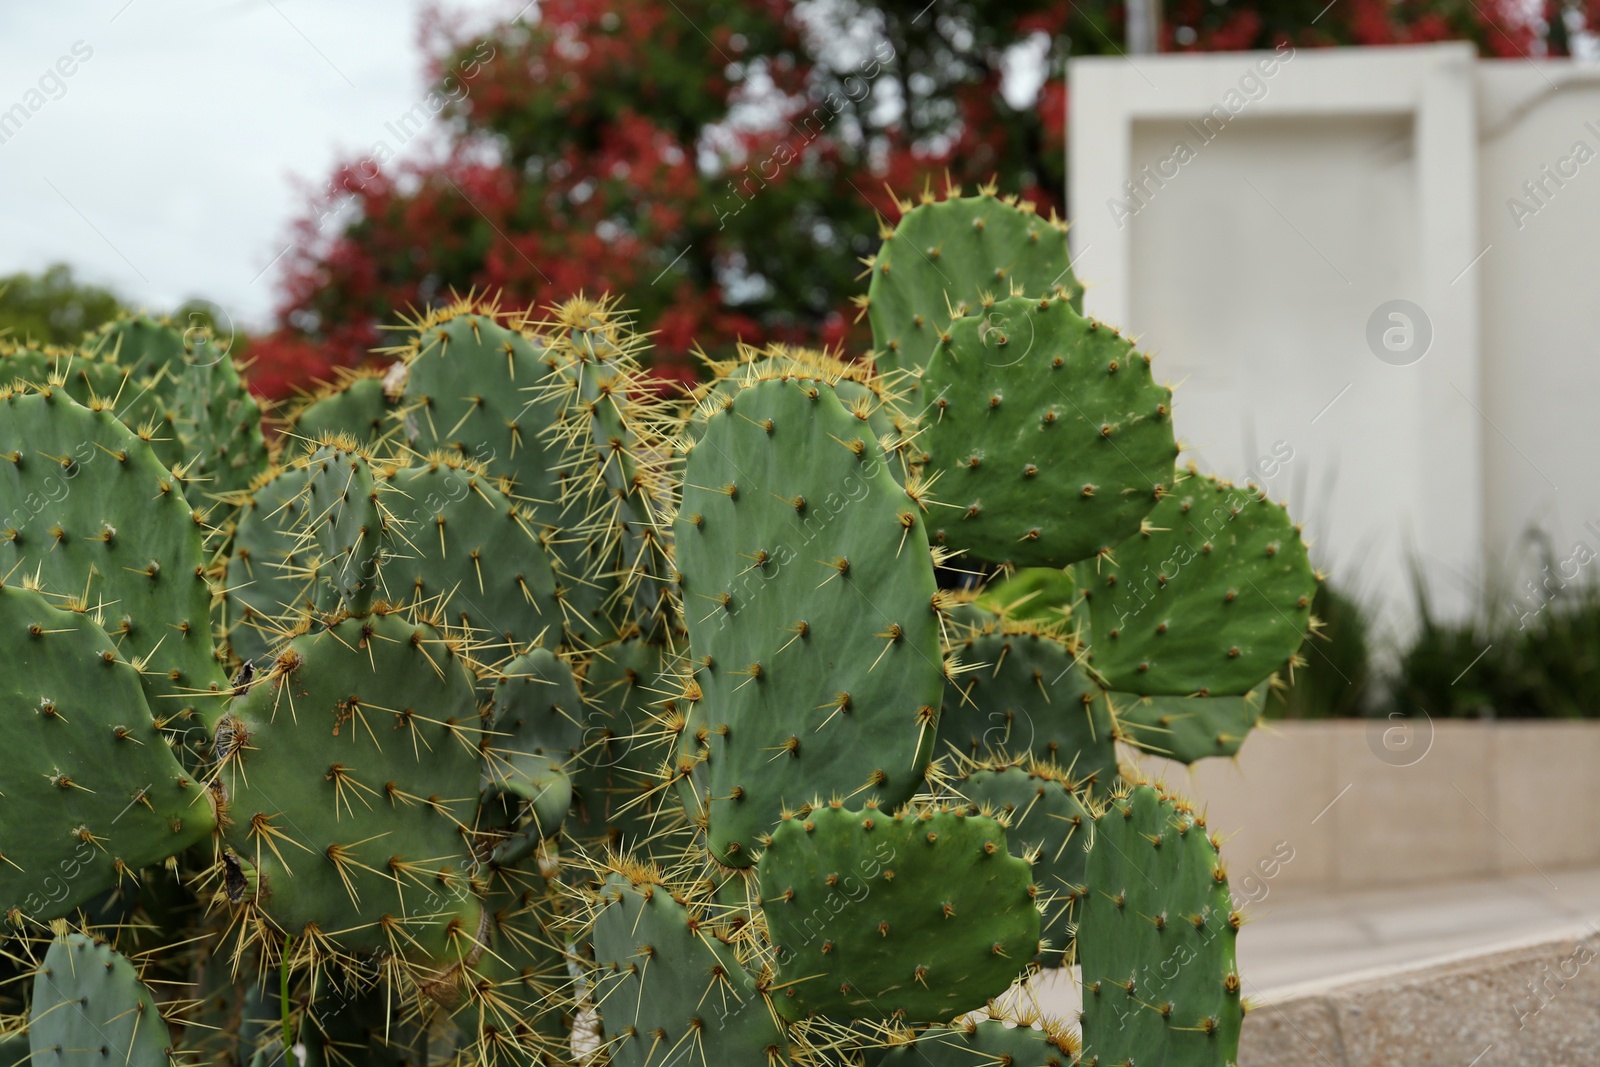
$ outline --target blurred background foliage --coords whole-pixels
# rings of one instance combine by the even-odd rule
[[[41,344],[70,345],[80,342],[86,332],[117,315],[124,308],[119,298],[109,290],[78,280],[68,264],[54,264],[39,274],[18,273],[0,278],[0,338]]]
[[[445,143],[430,157],[388,161],[384,148],[338,163],[310,212],[294,222],[294,247],[282,266],[278,328],[255,345],[255,386],[273,397],[367,358],[393,308],[424,307],[456,290],[502,293],[510,305],[546,304],[578,292],[618,291],[656,336],[657,371],[667,378],[692,378],[696,343],[718,355],[740,339],[867,347],[848,297],[860,290],[858,258],[875,250],[878,215],[895,216],[889,187],[904,196],[948,175],[967,186],[990,179],[1050,210],[1064,207],[1068,56],[1124,51],[1126,10],[1122,3],[1027,0],[544,0],[531,10],[512,0],[500,19],[474,26],[435,10],[421,28]],[[1533,5],[1517,0],[1174,0],[1167,5],[1158,44],[1165,52],[1397,44],[1466,38],[1488,56],[1558,54],[1571,46],[1571,30],[1594,22],[1587,0]]]

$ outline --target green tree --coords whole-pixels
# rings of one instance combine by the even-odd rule
[[[0,279],[0,336],[10,340],[43,344],[76,344],[82,340],[85,332],[114,317],[124,308],[120,299],[108,289],[80,281],[69,265],[58,263],[37,274],[21,272]]]

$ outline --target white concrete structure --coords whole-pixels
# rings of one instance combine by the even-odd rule
[[[1591,553],[1600,556],[1600,364],[1594,355],[1600,304],[1600,71],[1564,62],[1482,61],[1466,43],[1407,48],[1083,58],[1070,66],[1069,194],[1075,264],[1090,314],[1131,330],[1178,389],[1176,425],[1203,469],[1265,483],[1305,520],[1319,563],[1373,603],[1408,606],[1407,565],[1415,557],[1446,610],[1461,610],[1535,524],[1550,533],[1556,550],[1551,582],[1581,578]],[[1523,591],[1527,611],[1543,602]]]

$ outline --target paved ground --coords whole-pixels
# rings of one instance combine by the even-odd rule
[[[1240,970],[1259,995],[1270,995],[1297,985],[1401,965],[1408,966],[1546,935],[1554,937],[1589,924],[1600,926],[1600,869],[1535,873],[1513,878],[1410,887],[1328,897],[1273,894],[1246,912],[1256,918],[1240,934]]]
[[[1424,964],[1466,954],[1476,954],[1538,937],[1576,936],[1586,927],[1600,930],[1600,869],[1538,873],[1503,879],[1425,885],[1324,897],[1278,889],[1245,911],[1251,919],[1241,933],[1239,945],[1240,969],[1248,994],[1257,1000],[1277,998],[1311,984],[1361,977],[1374,970]],[[1041,1008],[1053,1015],[1074,1018],[1079,1000],[1074,977],[1047,974],[1038,987]]]

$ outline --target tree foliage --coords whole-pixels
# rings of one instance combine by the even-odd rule
[[[253,345],[257,387],[272,395],[362,359],[379,342],[384,308],[429,305],[468,290],[503,292],[511,303],[550,302],[577,293],[620,292],[656,336],[659,372],[692,375],[692,348],[725,349],[738,339],[862,346],[866,337],[848,304],[859,258],[874,245],[874,215],[895,215],[886,186],[904,194],[945,178],[968,184],[989,179],[1057,210],[1065,187],[1066,57],[1122,51],[1124,9],[1120,4],[993,0],[548,0],[474,29],[435,11],[424,20],[430,90],[364,158],[344,160],[294,227],[296,241],[280,280],[280,329]],[[1486,55],[1517,55],[1567,47],[1566,29],[1586,17],[1549,12],[1555,33],[1507,0],[1174,0],[1167,9],[1162,47],[1173,51],[1411,43],[1457,38],[1473,40]],[[436,129],[432,154],[398,153],[424,123]]]
[[[23,343],[77,345],[87,331],[116,316],[123,309],[118,297],[107,289],[79,280],[67,264],[54,264],[40,274],[18,273],[0,278],[0,338]]]

